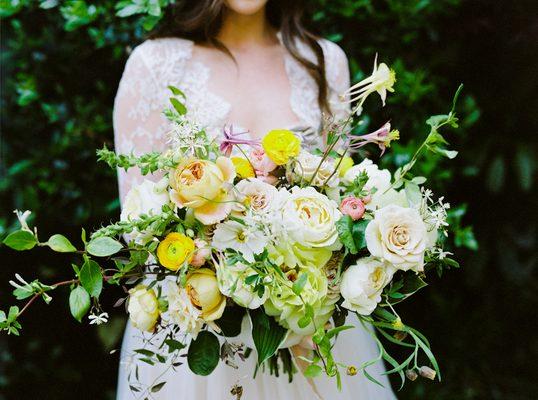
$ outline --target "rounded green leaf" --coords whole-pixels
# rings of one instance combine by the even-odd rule
[[[210,332],[206,331],[202,331],[198,335],[196,339],[191,342],[188,352],[187,358],[189,367],[191,371],[198,375],[207,376],[215,369],[218,364],[219,360],[220,347],[219,342],[216,336]]]
[[[76,249],[71,243],[65,236],[58,234],[54,234],[56,235],[51,236],[47,242],[46,244],[53,250],[57,252],[76,252]]]
[[[28,250],[32,249],[37,244],[37,240],[34,235],[34,234],[28,231],[23,230],[19,230],[11,233],[4,239],[3,243],[7,246],[17,251]]]
[[[109,237],[99,237],[94,239],[93,239],[88,243],[87,248],[88,253],[98,257],[104,257],[112,255],[116,253],[122,249],[123,245],[119,242]]]
[[[95,261],[91,260],[87,260],[83,265],[80,271],[79,275],[81,284],[91,296],[95,297],[99,296],[102,290],[103,284],[103,280],[101,270],[99,266]]]
[[[69,304],[71,313],[76,320],[80,322],[89,309],[91,304],[89,294],[82,286],[78,286],[72,290],[69,297]]]

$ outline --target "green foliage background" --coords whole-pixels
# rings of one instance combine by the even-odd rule
[[[417,380],[397,395],[402,399],[532,399],[538,391],[533,362],[538,355],[538,339],[531,330],[537,310],[536,193],[536,134],[538,130],[538,41],[536,1],[442,0],[311,0],[310,20],[313,29],[341,45],[348,54],[355,80],[369,72],[376,52],[397,71],[396,93],[386,109],[369,108],[373,127],[390,119],[403,138],[382,162],[402,166],[427,132],[423,119],[431,113],[445,113],[458,83],[465,83],[464,96],[458,107],[463,127],[448,136],[460,155],[451,163],[429,155],[417,168],[432,178],[429,185],[446,195],[452,204],[464,204],[451,214],[457,230],[453,247],[464,268],[449,272],[400,308],[408,324],[418,327],[429,337],[444,372],[442,384]],[[115,174],[96,162],[95,149],[112,143],[111,113],[114,95],[128,53],[164,15],[171,0],[70,1],[0,0],[2,23],[1,68],[0,236],[16,224],[12,209],[32,209],[43,237],[58,231],[75,238],[81,225],[90,230],[119,215]],[[119,347],[125,315],[117,309],[110,323],[98,328],[81,325],[69,318],[66,293],[57,293],[51,305],[37,304],[31,315],[24,317],[22,337],[0,337],[0,399],[72,399],[110,399],[114,396],[118,357],[109,351]],[[70,277],[69,256],[49,254],[45,249],[19,255],[4,248],[0,250],[0,309],[12,303],[8,281],[16,271],[29,278],[38,275],[44,282]],[[108,306],[115,300],[112,292]]]

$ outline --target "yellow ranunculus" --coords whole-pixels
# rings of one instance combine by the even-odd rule
[[[228,188],[236,176],[235,168],[231,160],[226,157],[219,157],[216,162],[191,158],[183,161],[178,166],[170,175],[171,193],[171,200],[180,207],[187,207],[193,209],[195,217],[205,225],[211,225],[221,221],[230,213],[233,197]]]
[[[139,285],[129,290],[129,298],[128,309],[129,317],[133,326],[143,331],[153,332],[159,316],[159,311],[157,298],[153,289],[147,289],[147,287],[143,285]]]
[[[159,243],[157,250],[157,256],[159,261],[164,267],[173,271],[177,270],[182,266],[184,262],[191,262],[195,249],[195,242],[189,237],[180,233],[173,232],[167,235],[165,239]]]
[[[340,163],[340,165],[338,169],[340,178],[341,177],[343,177],[348,170],[354,165],[353,159],[351,157],[347,156],[345,156]]]
[[[262,139],[262,146],[267,156],[277,165],[283,165],[287,163],[291,157],[295,157],[299,155],[301,146],[300,141],[290,130],[272,130]]]
[[[213,321],[219,319],[223,314],[226,304],[226,297],[222,295],[219,289],[216,274],[213,270],[206,268],[201,268],[192,272],[187,275],[186,286],[187,293],[193,305],[202,310],[202,318],[206,321]]]
[[[242,179],[251,178],[255,177],[255,172],[251,164],[247,159],[240,157],[231,157],[232,162],[235,168],[237,175]]]

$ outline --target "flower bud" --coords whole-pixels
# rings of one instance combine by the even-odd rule
[[[401,341],[405,340],[407,337],[407,332],[401,331],[396,331],[393,336],[396,340]]]
[[[426,366],[422,366],[421,368],[420,366],[419,372],[420,376],[432,380],[434,380],[436,376],[436,371]]]
[[[347,375],[351,376],[355,376],[357,373],[358,372],[356,367],[354,366],[348,366],[347,371],[346,370]]]
[[[415,381],[417,379],[418,375],[416,372],[416,371],[410,369],[405,371],[405,376],[411,381]]]
[[[206,260],[211,256],[211,250],[207,242],[201,239],[195,239],[194,241],[196,248],[194,255],[191,261],[191,265],[195,267],[200,267],[205,264]]]

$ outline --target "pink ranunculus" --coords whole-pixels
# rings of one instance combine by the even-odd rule
[[[358,220],[363,217],[365,210],[365,205],[360,199],[353,196],[347,196],[342,202],[340,206],[340,210],[344,215],[348,215],[354,220]]]
[[[256,147],[251,150],[249,159],[252,165],[256,171],[257,175],[266,176],[276,168],[277,166],[265,153],[264,149],[260,147]]]
[[[211,253],[210,247],[206,241],[198,238],[194,240],[196,250],[193,256],[192,260],[190,264],[195,267],[200,267],[205,264],[206,260],[210,257]]]

